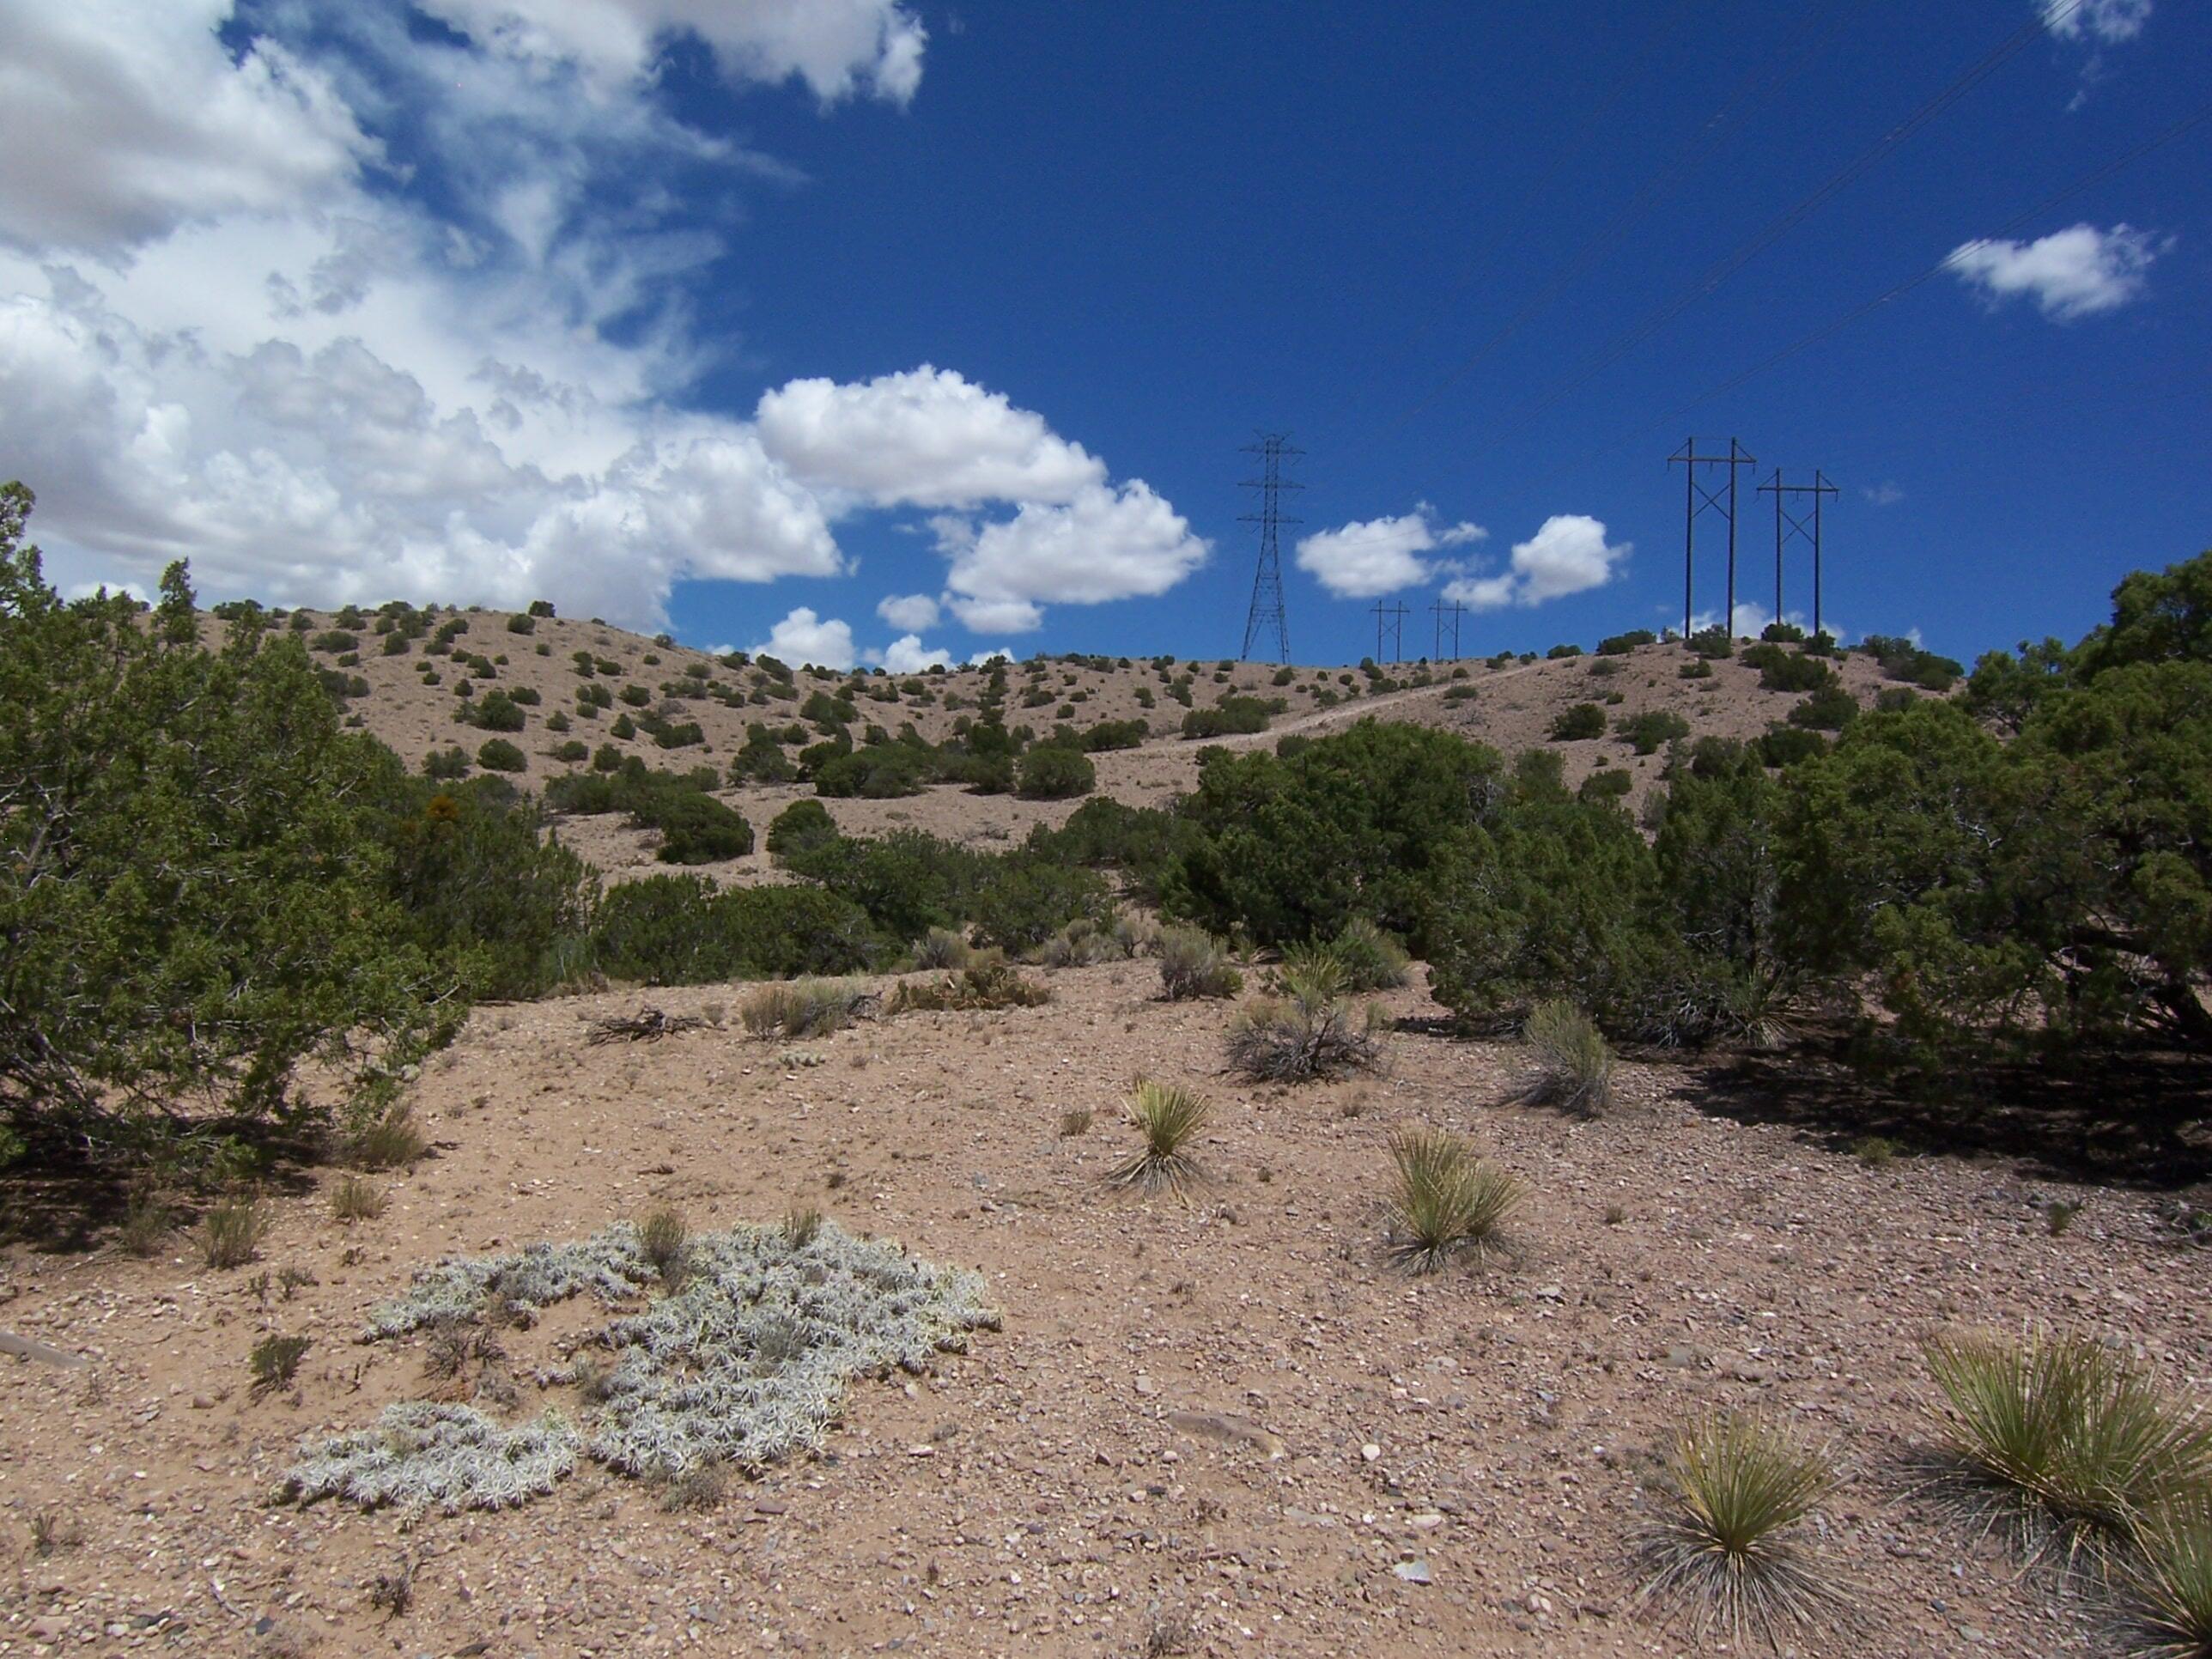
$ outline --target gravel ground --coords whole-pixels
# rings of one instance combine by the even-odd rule
[[[266,1199],[275,1225],[257,1265],[210,1273],[180,1238],[158,1259],[13,1249],[0,1257],[0,1327],[86,1362],[0,1359],[0,1651],[555,1655],[660,1653],[1650,1655],[1727,1651],[1634,1606],[1630,1544],[1668,1435],[1702,1407],[1758,1406],[1834,1449],[1847,1475],[1810,1543],[1863,1596],[1861,1629],[1805,1633],[1788,1652],[1878,1656],[2102,1652],[2082,1607],[1928,1512],[1897,1468],[1932,1436],[1932,1392],[1917,1346],[1932,1331],[2052,1323],[2124,1343],[2177,1389],[2205,1389],[2212,1256],[2165,1247],[2144,1195],[2031,1181],[2007,1165],[1910,1156],[1883,1164],[1706,1111],[1690,1073],[1629,1063],[1614,1112],[1591,1122],[1516,1103],[1517,1052],[1427,1034],[1421,991],[1395,993],[1383,1073],[1294,1089],[1245,1086],[1220,1073],[1227,1004],[1164,1005],[1146,963],[1053,973],[1056,1001],[1037,1009],[881,1018],[804,1045],[746,1039],[730,1014],[742,987],[653,993],[659,1006],[726,1022],[651,1043],[586,1046],[585,1022],[648,1000],[628,993],[483,1010],[416,1089],[436,1155],[392,1176],[380,1218],[337,1225],[323,1171]],[[358,1343],[366,1311],[440,1256],[582,1236],[662,1200],[702,1228],[779,1218],[798,1205],[986,1275],[1005,1324],[917,1377],[857,1383],[825,1452],[733,1485],[718,1508],[683,1512],[588,1462],[555,1493],[516,1511],[422,1519],[271,1501],[303,1437],[366,1425],[388,1403],[426,1395],[420,1342]],[[1533,1188],[1509,1255],[1416,1280],[1389,1265],[1379,1206],[1392,1132],[1415,1122],[1458,1128]],[[1184,1200],[1111,1193],[1101,1177],[1131,1146],[1119,1103],[1138,1074],[1194,1085],[1217,1109],[1199,1151],[1211,1180]],[[518,1418],[566,1396],[532,1376],[592,1322],[575,1308],[503,1338]],[[251,1397],[246,1356],[271,1331],[314,1339],[293,1392]],[[372,1604],[375,1580],[411,1563],[413,1604],[395,1619]],[[2058,1197],[2085,1206],[2059,1237],[2041,1207]]]

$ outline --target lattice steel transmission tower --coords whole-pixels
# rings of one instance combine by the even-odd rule
[[[1724,633],[1733,638],[1735,617],[1737,474],[1739,469],[1756,465],[1754,458],[1731,437],[1726,454],[1698,454],[1694,436],[1668,463],[1685,465],[1686,482],[1685,538],[1685,640],[1693,630],[1693,570],[1694,532],[1697,520],[1709,509],[1718,513],[1727,520],[1727,567],[1726,604],[1722,623]],[[1699,466],[1724,466],[1727,470],[1725,487],[1710,488],[1699,479]]]
[[[1240,521],[1259,526],[1260,543],[1254,586],[1240,659],[1253,661],[1255,641],[1271,629],[1276,639],[1277,659],[1286,665],[1290,661],[1279,560],[1279,527],[1301,522],[1298,519],[1285,517],[1279,509],[1280,491],[1302,489],[1304,485],[1282,477],[1283,459],[1306,453],[1290,445],[1287,434],[1261,433],[1257,442],[1240,451],[1261,456],[1261,476],[1243,481],[1241,487],[1260,491],[1260,511],[1242,516]]]
[[[1759,493],[1771,493],[1775,498],[1776,522],[1775,564],[1776,599],[1775,614],[1778,623],[1784,618],[1784,570],[1785,543],[1794,536],[1810,544],[1813,565],[1813,634],[1817,637],[1821,632],[1822,569],[1822,498],[1838,494],[1838,488],[1826,481],[1823,472],[1816,469],[1813,483],[1785,484],[1778,466],[1771,482],[1759,486]],[[1813,501],[1808,512],[1785,505],[1786,497],[1810,495]]]

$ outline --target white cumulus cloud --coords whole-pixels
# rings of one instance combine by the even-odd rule
[[[2148,234],[2120,223],[2106,231],[2083,222],[2029,242],[1983,239],[1962,244],[1949,255],[1947,264],[1963,281],[1983,292],[1992,304],[2021,295],[2033,298],[2045,316],[2062,322],[2113,309],[2141,295],[2148,269],[2160,250]]]
[[[1421,502],[1412,514],[1351,523],[1303,538],[1297,544],[1294,562],[1312,574],[1334,595],[1344,598],[1371,598],[1423,584],[1432,575],[1432,566],[1419,556],[1443,548],[1482,540],[1488,532],[1469,521],[1440,527],[1431,507]]]
[[[878,616],[893,627],[917,633],[934,628],[940,619],[940,606],[936,599],[927,594],[885,596],[876,606]]]
[[[969,528],[940,526],[940,537],[951,556],[947,603],[967,627],[978,631],[1015,631],[1012,624],[1025,619],[1033,626],[1037,605],[1047,603],[1096,604],[1164,593],[1203,564],[1210,547],[1169,504],[1140,479],[1117,486],[1088,485],[1066,504],[1024,501],[1012,518]]]
[[[576,64],[598,84],[639,81],[649,76],[660,51],[672,40],[689,35],[710,47],[720,71],[731,80],[777,81],[797,76],[826,103],[860,92],[905,104],[919,87],[927,31],[898,0],[419,0],[422,9],[495,52],[530,62]]]
[[[851,627],[843,620],[822,618],[812,607],[800,606],[792,610],[771,629],[769,639],[749,648],[756,655],[768,653],[793,666],[814,665],[842,672],[852,669],[859,659]]]
[[[1605,524],[1589,515],[1563,514],[1549,517],[1531,538],[1514,544],[1506,568],[1489,574],[1463,577],[1445,586],[1443,597],[1479,611],[1537,605],[1601,586],[1611,580],[1633,549],[1631,542],[1608,543]]]
[[[874,504],[969,508],[990,501],[1065,503],[1104,482],[1104,464],[1052,432],[1043,418],[952,372],[926,365],[861,383],[841,384],[820,378],[796,380],[763,396],[755,416],[766,447],[794,472],[817,485],[864,497]]]
[[[2141,33],[2153,9],[2154,0],[2037,0],[2046,27],[2058,38],[2071,40],[2087,38],[2101,43],[2114,44],[2131,40]]]
[[[112,252],[191,220],[228,212],[277,210],[350,179],[362,161],[379,153],[325,74],[270,40],[252,40],[235,59],[215,33],[231,11],[229,0],[74,0],[64,5],[25,3],[0,5],[8,46],[0,55],[0,240],[21,246]]]
[[[892,673],[917,673],[933,666],[949,665],[951,659],[949,652],[925,647],[917,635],[909,633],[896,640],[880,654],[882,666]]]

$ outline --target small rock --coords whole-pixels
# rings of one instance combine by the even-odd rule
[[[1423,1585],[1431,1584],[1434,1581],[1430,1564],[1423,1558],[1395,1564],[1392,1570],[1395,1575],[1405,1582]]]
[[[1359,1452],[1363,1461],[1370,1464],[1379,1460],[1382,1454],[1379,1445],[1375,1443],[1370,1442],[1364,1443]]]

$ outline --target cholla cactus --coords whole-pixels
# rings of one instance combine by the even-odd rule
[[[934,1352],[964,1351],[971,1330],[997,1327],[980,1275],[921,1262],[891,1243],[860,1240],[826,1223],[803,1238],[781,1228],[746,1226],[690,1240],[683,1288],[613,1320],[593,1339],[618,1357],[589,1391],[597,1412],[582,1431],[556,1413],[508,1429],[473,1407],[415,1403],[392,1407],[376,1428],[310,1445],[287,1480],[287,1494],[304,1501],[336,1496],[368,1506],[495,1510],[548,1491],[573,1468],[580,1449],[623,1474],[669,1479],[714,1464],[754,1470],[822,1443],[853,1377],[923,1368]],[[582,1242],[538,1245],[498,1257],[450,1261],[420,1275],[408,1294],[372,1311],[368,1340],[398,1336],[441,1322],[478,1318],[490,1307],[517,1316],[587,1292],[611,1304],[642,1304],[663,1281],[626,1222]]]

